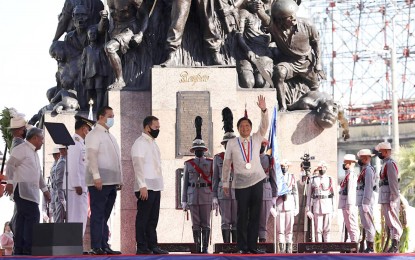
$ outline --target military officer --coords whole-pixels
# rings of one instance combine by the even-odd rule
[[[350,238],[351,242],[358,242],[359,240],[360,233],[358,221],[358,213],[356,205],[356,192],[357,178],[354,172],[355,163],[357,162],[355,155],[351,154],[345,154],[343,161],[343,168],[345,171],[345,176],[343,180],[340,185],[339,198],[339,203],[338,208],[342,210],[345,227],[346,227]]]
[[[75,124],[75,133],[72,137],[75,143],[76,144],[68,147],[68,209],[68,222],[83,223],[83,234],[85,233],[86,223],[87,223],[88,203],[88,190],[85,181],[85,169],[86,171],[85,156],[86,152],[84,140],[86,136],[92,128],[95,122],[80,116],[75,116],[76,121]]]
[[[316,242],[330,242],[330,228],[331,224],[332,216],[334,212],[334,186],[332,178],[326,174],[327,168],[327,164],[322,160],[317,167],[318,175],[312,177],[308,185],[307,190],[307,199],[306,210],[308,217],[314,219],[314,228],[315,238]],[[312,207],[312,213],[310,210]]]
[[[366,235],[366,249],[363,251],[366,253],[374,253],[374,241],[376,230],[375,230],[373,214],[374,209],[375,199],[376,180],[375,171],[373,167],[370,163],[373,155],[370,149],[361,149],[358,153],[359,160],[358,162],[361,166],[361,170],[359,175],[357,181],[356,205],[358,206],[361,223],[365,231]]]
[[[66,162],[67,150],[65,146],[59,145],[56,147],[59,149],[60,155],[59,159],[56,165],[55,171],[53,175],[52,181],[52,185],[54,196],[55,196],[53,201],[54,205],[53,216],[55,223],[63,223],[65,218],[66,213],[66,207],[65,188],[63,184],[64,178],[65,178]]]
[[[288,160],[283,160],[281,164],[281,169],[284,177],[284,181],[287,185],[288,189],[288,193],[282,196],[279,196],[276,201],[277,212],[279,213],[277,217],[277,228],[280,253],[292,253],[293,233],[294,217],[298,215],[299,211],[299,203],[297,183],[293,173],[289,173],[289,168],[291,164]]]
[[[184,167],[184,175],[182,199],[182,207],[185,211],[189,207],[191,214],[193,235],[194,241],[197,244],[198,252],[207,253],[210,234],[210,215],[212,207],[212,186],[213,164],[213,159],[204,157],[204,153],[208,150],[204,142],[201,137],[200,131],[198,131],[198,123],[196,123],[196,128],[198,133],[189,152],[195,153],[195,158],[186,161]],[[200,128],[201,126],[201,118],[197,117],[196,121],[200,121]],[[202,248],[200,251],[200,245]]]
[[[399,182],[399,172],[397,164],[391,157],[391,144],[388,142],[381,142],[376,146],[376,150],[379,152],[378,157],[383,160],[380,176],[379,187],[379,198],[378,203],[381,204],[381,214],[384,216],[386,225],[389,227],[392,243],[388,251],[388,252],[393,253],[399,252],[399,243],[403,230],[399,218],[400,203]]]
[[[275,203],[277,198],[277,190],[275,178],[275,173],[273,169],[272,157],[266,154],[265,152],[268,142],[265,138],[261,144],[260,153],[260,159],[261,165],[264,170],[266,177],[263,181],[263,196],[262,205],[260,213],[259,231],[258,236],[259,234],[259,242],[266,242],[268,232],[267,231],[267,224],[270,214],[270,210]]]
[[[223,241],[225,243],[231,243],[231,233],[232,235],[232,242],[236,243],[237,239],[237,227],[236,223],[237,217],[237,202],[235,196],[235,191],[236,190],[232,189],[228,197],[223,193],[222,184],[222,169],[224,157],[224,151],[215,155],[213,161],[213,181],[212,179],[213,187],[212,189],[213,193],[212,208],[216,210],[219,208],[221,216],[221,225]],[[233,118],[231,110],[228,107],[222,110],[225,133],[223,139],[221,143],[226,150],[227,141],[236,137],[233,131]],[[233,170],[231,170],[231,181],[233,178]]]

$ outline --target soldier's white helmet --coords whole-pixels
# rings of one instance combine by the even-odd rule
[[[352,161],[357,162],[356,157],[354,154],[346,154],[343,159],[345,161]]]
[[[376,151],[380,151],[382,149],[387,150],[391,150],[392,148],[390,143],[388,142],[382,142],[378,144],[375,148]]]

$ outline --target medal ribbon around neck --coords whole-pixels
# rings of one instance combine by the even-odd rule
[[[252,137],[251,135],[250,140],[248,143],[248,157],[246,154],[244,144],[240,142],[239,138],[237,139],[239,144],[242,156],[245,162],[248,164],[252,161]]]

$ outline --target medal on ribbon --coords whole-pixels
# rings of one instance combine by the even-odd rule
[[[245,167],[248,171],[249,170],[252,168],[251,160],[252,162],[252,135],[250,138],[250,142],[248,142],[248,150],[247,148],[248,154],[246,154],[245,148],[243,143],[240,142],[239,138],[237,139],[239,144],[242,156],[245,162],[246,162]]]

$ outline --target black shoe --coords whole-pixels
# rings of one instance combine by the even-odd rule
[[[240,250],[236,253],[241,254],[249,254],[249,251],[244,250]]]
[[[147,255],[154,254],[152,253],[154,252],[149,249],[137,249],[136,251],[136,255]]]
[[[90,252],[90,254],[95,255],[106,255],[107,253],[103,250],[100,248],[92,248]]]
[[[158,247],[156,247],[151,250],[153,253],[154,254],[169,254],[169,252]]]
[[[119,251],[115,251],[108,247],[107,248],[103,248],[103,251],[107,253],[105,254],[112,255],[118,255],[122,253]]]
[[[253,254],[265,254],[265,251],[263,251],[259,249],[250,249],[249,252]]]

